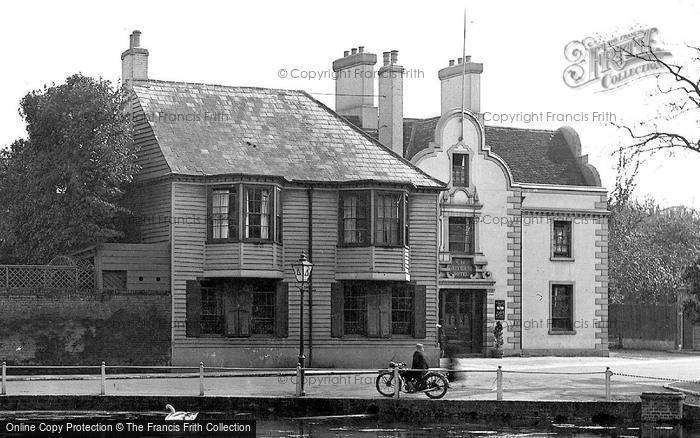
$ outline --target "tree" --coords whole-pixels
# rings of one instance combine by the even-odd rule
[[[655,63],[661,67],[662,74],[657,74],[657,91],[668,99],[666,106],[668,110],[654,120],[643,122],[636,127],[615,125],[627,131],[632,140],[624,149],[629,150],[638,155],[666,150],[671,152],[675,150],[688,150],[693,152],[700,153],[700,116],[700,73],[688,72],[688,67],[673,63],[659,57],[658,52],[652,45],[652,41],[639,37],[632,40],[632,46],[610,46],[611,50],[624,66],[629,59]],[[667,126],[667,122],[676,120],[681,117],[689,117],[687,131],[677,130],[680,126],[672,127]],[[700,63],[700,47],[687,45],[693,54],[691,58],[693,63]]]
[[[129,213],[120,203],[126,187],[137,170],[135,150],[131,139],[130,122],[126,108],[128,97],[126,90],[113,87],[109,81],[87,77],[77,74],[67,78],[65,83],[30,92],[20,101],[20,113],[27,125],[28,138],[15,141],[9,149],[0,153],[0,203],[4,209],[0,223],[0,244],[6,261],[26,263],[45,263],[54,256],[103,241],[117,239],[123,235],[117,224],[119,217]]]
[[[636,177],[640,164],[639,158],[633,152],[621,150],[618,154],[618,163],[616,183],[609,200],[610,215],[609,222],[609,298],[611,303],[631,302],[644,302],[648,303],[673,302],[686,283],[685,274],[688,268],[697,259],[700,249],[700,214],[694,210],[682,207],[663,209],[652,199],[641,201],[633,199],[633,194],[636,184]]]

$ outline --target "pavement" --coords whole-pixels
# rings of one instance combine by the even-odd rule
[[[462,400],[496,400],[496,369],[500,365],[503,371],[504,400],[567,400],[578,401],[605,400],[605,371],[608,366],[614,374],[611,380],[612,400],[637,401],[642,391],[666,391],[664,385],[677,381],[700,381],[700,355],[680,354],[665,352],[619,350],[611,352],[610,357],[509,357],[498,359],[473,358],[459,359],[457,367],[468,372],[460,373],[462,377],[451,384],[445,399]],[[205,394],[215,396],[239,396],[294,397],[296,379],[288,373],[277,375],[273,372],[263,377],[234,377],[224,374],[207,373],[204,380]],[[199,395],[199,379],[194,375],[151,375],[147,377],[141,376],[108,375],[105,388],[107,395]],[[14,376],[8,369],[7,395],[93,395],[101,393],[99,376]],[[306,394],[315,397],[381,398],[375,387],[376,374],[363,374],[349,369],[346,374],[320,375],[310,372],[306,381]],[[426,397],[422,394],[411,394],[404,397]],[[341,370],[328,370],[336,374]]]

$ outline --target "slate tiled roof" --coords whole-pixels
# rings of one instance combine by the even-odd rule
[[[488,146],[507,163],[516,182],[524,183],[570,185],[587,185],[579,163],[560,132],[555,131],[502,127],[494,126],[485,126],[485,141]],[[420,151],[428,147],[429,142],[433,141],[439,117],[425,119],[404,119],[404,155],[409,160]]]
[[[406,183],[421,187],[440,188],[442,184],[392,152],[333,112],[303,91],[210,85],[149,80],[148,82],[134,83],[133,89],[150,122],[161,149],[172,173],[183,175],[210,175],[235,174],[278,176],[293,181],[345,182],[367,180],[389,183]]]

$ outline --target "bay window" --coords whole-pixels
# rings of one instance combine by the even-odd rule
[[[341,191],[339,197],[339,245],[344,246],[366,246],[370,245],[385,246],[400,246],[405,244],[408,232],[407,220],[405,220],[407,197],[404,193],[378,190],[358,190],[354,191]]]
[[[391,193],[377,192],[375,198],[375,232],[375,241],[377,245],[397,246],[403,243],[402,235],[403,233],[402,225],[403,221],[403,194]]]
[[[347,245],[360,245],[369,243],[369,225],[370,219],[369,215],[371,191],[354,191],[352,192],[342,192],[340,198],[340,212],[341,242]]]
[[[211,188],[208,193],[208,211],[207,232],[208,240],[212,242],[227,242],[244,240],[267,241],[274,241],[281,242],[282,234],[282,215],[281,192],[279,188],[269,186],[238,183],[230,186]]]
[[[227,188],[225,189],[216,189],[212,191],[211,199],[212,239],[227,239],[231,236],[237,236],[237,192],[236,188]]]
[[[268,240],[270,239],[270,232],[271,190],[269,187],[260,187],[250,186],[246,188],[246,196],[247,204],[245,220],[245,238]]]

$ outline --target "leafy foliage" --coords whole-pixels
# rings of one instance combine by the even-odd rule
[[[497,321],[493,330],[494,338],[495,345],[497,349],[501,349],[504,343],[503,336],[503,327],[501,322]]]
[[[44,263],[56,255],[104,241],[119,239],[123,234],[117,225],[120,217],[129,213],[120,203],[125,188],[137,170],[128,114],[125,110],[129,96],[124,89],[115,89],[109,81],[78,75],[69,76],[65,83],[30,92],[20,101],[20,113],[26,122],[28,138],[15,141],[9,149],[0,153],[0,204],[3,208],[0,224],[0,255],[5,262]]]
[[[681,207],[662,209],[652,198],[641,201],[632,198],[639,162],[632,159],[632,154],[621,151],[618,156],[618,175],[609,202],[611,212],[609,226],[609,299],[611,303],[633,302],[650,303],[675,302],[677,295],[687,282],[686,271],[695,261],[700,253],[700,214],[692,209]]]

